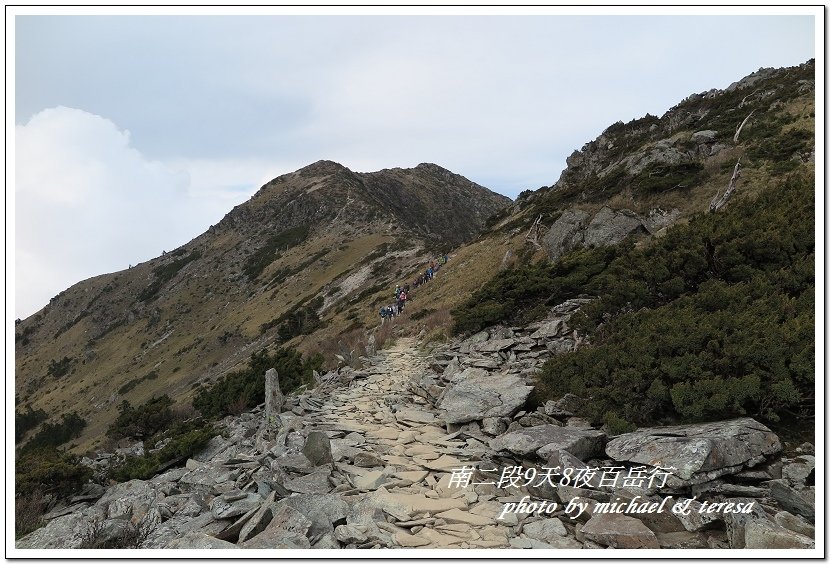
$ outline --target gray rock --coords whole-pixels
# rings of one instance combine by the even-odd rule
[[[555,451],[566,450],[580,459],[588,459],[601,452],[606,435],[600,431],[592,429],[581,429],[562,427],[555,425],[540,425],[540,426],[525,428],[502,435],[491,440],[490,447],[497,451],[507,451],[520,456],[525,456],[535,453],[541,458],[546,459]]]
[[[306,440],[302,452],[311,463],[315,466],[333,463],[330,439],[326,433],[322,431],[311,431]]]
[[[171,549],[237,549],[238,547],[231,543],[217,539],[205,533],[194,531],[186,533],[182,538],[174,539],[167,544],[166,548]]]
[[[176,515],[171,519],[162,523],[157,527],[151,530],[140,548],[160,549],[165,548],[172,540],[181,538],[189,532],[198,532],[212,536],[220,534],[227,528],[227,522],[214,520],[212,515],[208,512],[192,518],[185,516]]]
[[[240,529],[238,536],[238,542],[243,542],[261,533],[270,523],[273,518],[274,514],[277,510],[276,504],[271,501],[263,504],[243,525]]]
[[[647,548],[661,548],[654,533],[650,530],[638,519],[624,515],[614,514],[596,514],[582,527],[581,532],[587,539],[602,545],[618,548],[628,549]]]
[[[52,520],[44,526],[21,538],[15,542],[15,547],[19,549],[74,549],[80,547],[90,526],[90,519],[82,513],[73,513],[68,515],[61,516]]]
[[[703,504],[693,499],[689,504],[689,510],[688,514],[676,513],[675,516],[681,523],[686,530],[690,532],[696,532],[715,527],[719,523],[723,521],[719,514],[703,513],[699,512]],[[676,502],[685,502],[687,498],[678,498]]]
[[[449,385],[438,407],[446,412],[445,421],[451,424],[464,423],[490,417],[509,416],[519,409],[524,403],[532,390],[532,386],[526,386],[521,379],[513,375],[490,374],[485,371],[468,368],[454,377],[454,384]]]
[[[749,513],[737,512],[725,512],[720,515],[725,523],[728,542],[730,548],[739,549],[745,547],[745,532],[748,524],[755,521],[766,521],[767,519],[765,512],[756,502]],[[728,500],[737,503],[752,503],[752,500],[737,498]]]
[[[743,418],[723,422],[642,429],[619,436],[609,442],[606,447],[607,455],[616,460],[666,468],[673,467],[673,475],[683,480],[698,478],[702,481],[707,481],[721,475],[737,472],[745,466],[752,466],[781,450],[781,444],[777,436],[765,426],[750,418]]]
[[[516,340],[512,338],[508,338],[504,339],[492,339],[476,346],[474,349],[480,352],[498,352],[511,348],[516,342]]]
[[[802,455],[784,465],[782,469],[782,477],[788,481],[790,485],[797,488],[812,484],[807,483],[810,476],[814,473],[815,467],[815,457],[811,455]]]
[[[471,367],[482,369],[497,369],[502,363],[494,359],[484,358],[469,358],[465,363]]]
[[[746,524],[745,531],[745,548],[750,549],[811,549],[815,548],[815,541],[810,538],[790,530],[767,520],[756,520]]]
[[[779,525],[785,528],[810,538],[815,539],[815,527],[802,518],[786,511],[782,511],[775,514],[774,521]]]
[[[507,423],[502,418],[494,417],[485,417],[481,423],[481,431],[489,435],[495,436],[505,432],[507,428]]]
[[[265,415],[264,428],[266,436],[275,436],[281,426],[282,426],[280,416],[285,399],[280,389],[278,373],[274,368],[266,370],[265,379]]]
[[[353,457],[353,465],[359,467],[371,467],[384,466],[385,462],[372,452],[360,451]]]
[[[567,328],[565,325],[564,320],[560,318],[556,318],[545,323],[538,329],[530,335],[530,338],[535,339],[548,339],[553,338],[563,333]]]
[[[582,231],[587,223],[590,216],[588,213],[577,209],[565,210],[553,224],[544,236],[542,241],[545,249],[552,260],[555,260],[574,248],[582,245]]]
[[[307,494],[294,495],[279,501],[277,505],[291,507],[312,521],[308,533],[312,537],[320,536],[328,532],[333,532],[334,528],[332,524],[345,520],[348,510],[348,506],[339,495],[334,493],[325,495]]]
[[[193,456],[192,459],[201,462],[210,462],[215,459],[221,454],[228,449],[231,443],[220,435],[217,435],[208,441],[203,449]]]
[[[797,490],[793,488],[783,479],[769,481],[770,496],[778,502],[780,506],[788,511],[804,517],[812,522],[815,518],[815,492],[813,488],[805,488],[801,490]]]
[[[696,533],[685,531],[674,531],[672,532],[657,532],[656,536],[661,548],[678,549],[704,549],[709,548],[706,535],[702,533]]]
[[[471,336],[463,342],[469,346],[473,346],[479,343],[487,341],[490,337],[489,333],[486,331],[481,331]]]
[[[648,233],[641,218],[636,214],[628,210],[613,210],[604,206],[594,217],[585,229],[583,239],[583,246],[601,246],[617,244],[630,234],[637,232],[644,234]]]
[[[716,140],[718,132],[713,130],[701,130],[703,131],[698,131],[692,134],[691,140],[696,143],[710,143]]]
[[[265,530],[276,528],[281,530],[295,533],[303,536],[307,536],[313,525],[312,520],[308,518],[305,514],[286,504],[280,504],[274,509],[272,518]]]
[[[257,494],[249,494],[243,499],[230,503],[219,497],[214,498],[210,504],[211,514],[217,519],[229,519],[240,516],[251,510],[259,507],[263,501],[261,497]]]
[[[533,539],[539,540],[550,544],[558,538],[567,536],[567,531],[561,521],[554,517],[542,519],[531,523],[525,523],[522,530],[525,535]]]
[[[276,527],[268,527],[266,530],[254,537],[240,544],[238,548],[249,549],[307,549],[311,548],[309,540],[306,536]]]
[[[572,351],[575,347],[575,344],[573,340],[569,338],[557,338],[557,339],[545,342],[545,348],[553,355],[557,355]]]
[[[345,524],[336,527],[334,533],[336,539],[345,544],[358,544],[366,542],[368,539],[367,533],[368,527],[364,525],[354,524]]]
[[[331,471],[329,467],[321,466],[315,472],[302,476],[285,480],[284,485],[286,489],[293,492],[307,494],[322,494],[329,493],[333,487],[329,481]]]

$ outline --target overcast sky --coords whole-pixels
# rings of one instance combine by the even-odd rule
[[[615,121],[662,114],[691,93],[724,87],[759,68],[796,65],[816,56],[813,16],[304,16],[17,16],[14,22],[15,214],[15,314],[28,317],[72,283],[152,258],[195,237],[271,179],[321,159],[335,160],[358,172],[434,162],[509,197],[556,182],[566,157]]]

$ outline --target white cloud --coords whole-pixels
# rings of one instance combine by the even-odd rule
[[[46,304],[51,297],[80,280],[106,272],[112,272],[151,258],[186,242],[222,217],[232,206],[245,200],[253,190],[227,190],[221,185],[208,185],[202,190],[195,188],[188,170],[148,159],[130,145],[130,135],[108,119],[76,109],[60,107],[43,110],[25,124],[16,127],[15,228],[16,316],[27,316]]]

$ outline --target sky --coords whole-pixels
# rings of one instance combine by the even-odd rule
[[[816,56],[814,16],[701,15],[621,16],[520,15],[400,16],[15,15],[14,20],[14,73],[7,77],[7,96],[13,93],[14,207],[14,275],[15,317],[26,318],[47,304],[49,299],[76,282],[150,259],[199,235],[271,179],[325,158],[362,172],[433,162],[514,199],[520,191],[554,184],[564,167],[567,156],[598,136],[611,123],[664,113],[690,94],[725,87],[761,67],[794,66]]]

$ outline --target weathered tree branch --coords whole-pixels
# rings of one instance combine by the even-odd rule
[[[526,240],[534,245],[538,249],[542,248],[538,241],[539,228],[542,217],[541,213],[534,222],[531,227],[526,236]]]
[[[720,193],[718,192],[711,202],[709,208],[709,213],[714,213],[721,209],[731,197],[736,187],[737,182],[741,175],[740,170],[741,170],[740,159],[739,159],[735,166],[733,173],[728,186],[723,195],[719,197]]]
[[[756,110],[752,110],[737,128],[734,136],[733,141],[736,145],[738,143],[739,135],[742,129],[754,112]]]

